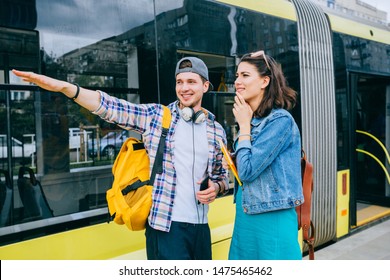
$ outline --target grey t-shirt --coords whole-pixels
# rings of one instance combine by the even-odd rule
[[[196,194],[200,186],[197,182],[201,181],[206,175],[208,159],[208,147],[206,122],[196,124],[192,122],[187,122],[180,117],[174,136],[174,165],[176,170],[177,176],[176,195],[174,201],[172,216],[172,221],[184,222],[196,224],[208,223],[207,217],[208,205],[200,204],[196,198]]]

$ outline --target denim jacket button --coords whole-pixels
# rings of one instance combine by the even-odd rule
[[[243,210],[246,214],[248,211],[249,210],[245,207],[244,206]]]
[[[295,205],[299,205],[300,204],[300,200],[296,200],[295,203]]]

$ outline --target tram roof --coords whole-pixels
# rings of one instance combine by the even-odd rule
[[[349,17],[329,13],[324,10],[327,14],[329,18],[332,30],[336,32],[350,35],[362,38],[387,44],[390,44],[390,30],[388,30],[384,27],[380,27],[366,23],[366,22],[357,18],[347,18]],[[231,0],[215,0],[218,2],[240,7],[259,12],[295,21],[297,20],[295,9],[292,3],[286,0],[273,0],[271,5],[269,0],[247,0],[243,1]]]

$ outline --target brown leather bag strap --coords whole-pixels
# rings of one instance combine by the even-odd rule
[[[301,205],[298,214],[300,226],[302,229],[303,237],[303,241],[308,244],[309,250],[309,259],[314,261],[314,237],[315,231],[314,226],[311,220],[311,199],[313,188],[313,165],[307,160],[305,152],[302,150],[301,166],[302,170],[302,178],[303,192],[305,203]]]
[[[308,245],[309,253],[309,260],[314,260],[314,240],[315,231],[313,223],[310,220],[310,225],[309,230],[306,231],[308,236],[309,231],[310,233],[310,237],[305,238],[304,236],[303,241]]]
[[[313,189],[313,166],[307,159],[304,152],[301,161],[301,165],[303,174],[302,176],[303,192],[305,203],[301,205],[301,225],[303,232],[303,236],[304,240],[309,240],[309,233],[311,226],[311,196]]]

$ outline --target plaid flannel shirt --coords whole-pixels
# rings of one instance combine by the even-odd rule
[[[163,107],[159,104],[134,104],[129,102],[109,95],[100,91],[101,99],[99,108],[91,113],[98,115],[107,122],[114,123],[126,130],[133,130],[142,134],[144,144],[150,158],[150,171],[154,162],[162,130]],[[153,202],[149,218],[149,225],[155,229],[168,232],[170,229],[172,214],[176,190],[176,172],[174,166],[174,152],[175,145],[173,137],[180,115],[177,108],[176,101],[168,105],[172,115],[172,120],[166,140],[163,158],[163,170],[162,174],[156,174],[153,192]],[[225,180],[225,186],[229,187],[227,172],[222,166],[222,153],[218,141],[220,138],[226,145],[226,137],[225,132],[221,125],[215,121],[215,117],[211,112],[207,112],[207,133],[209,154],[208,159],[208,174],[213,181]]]

